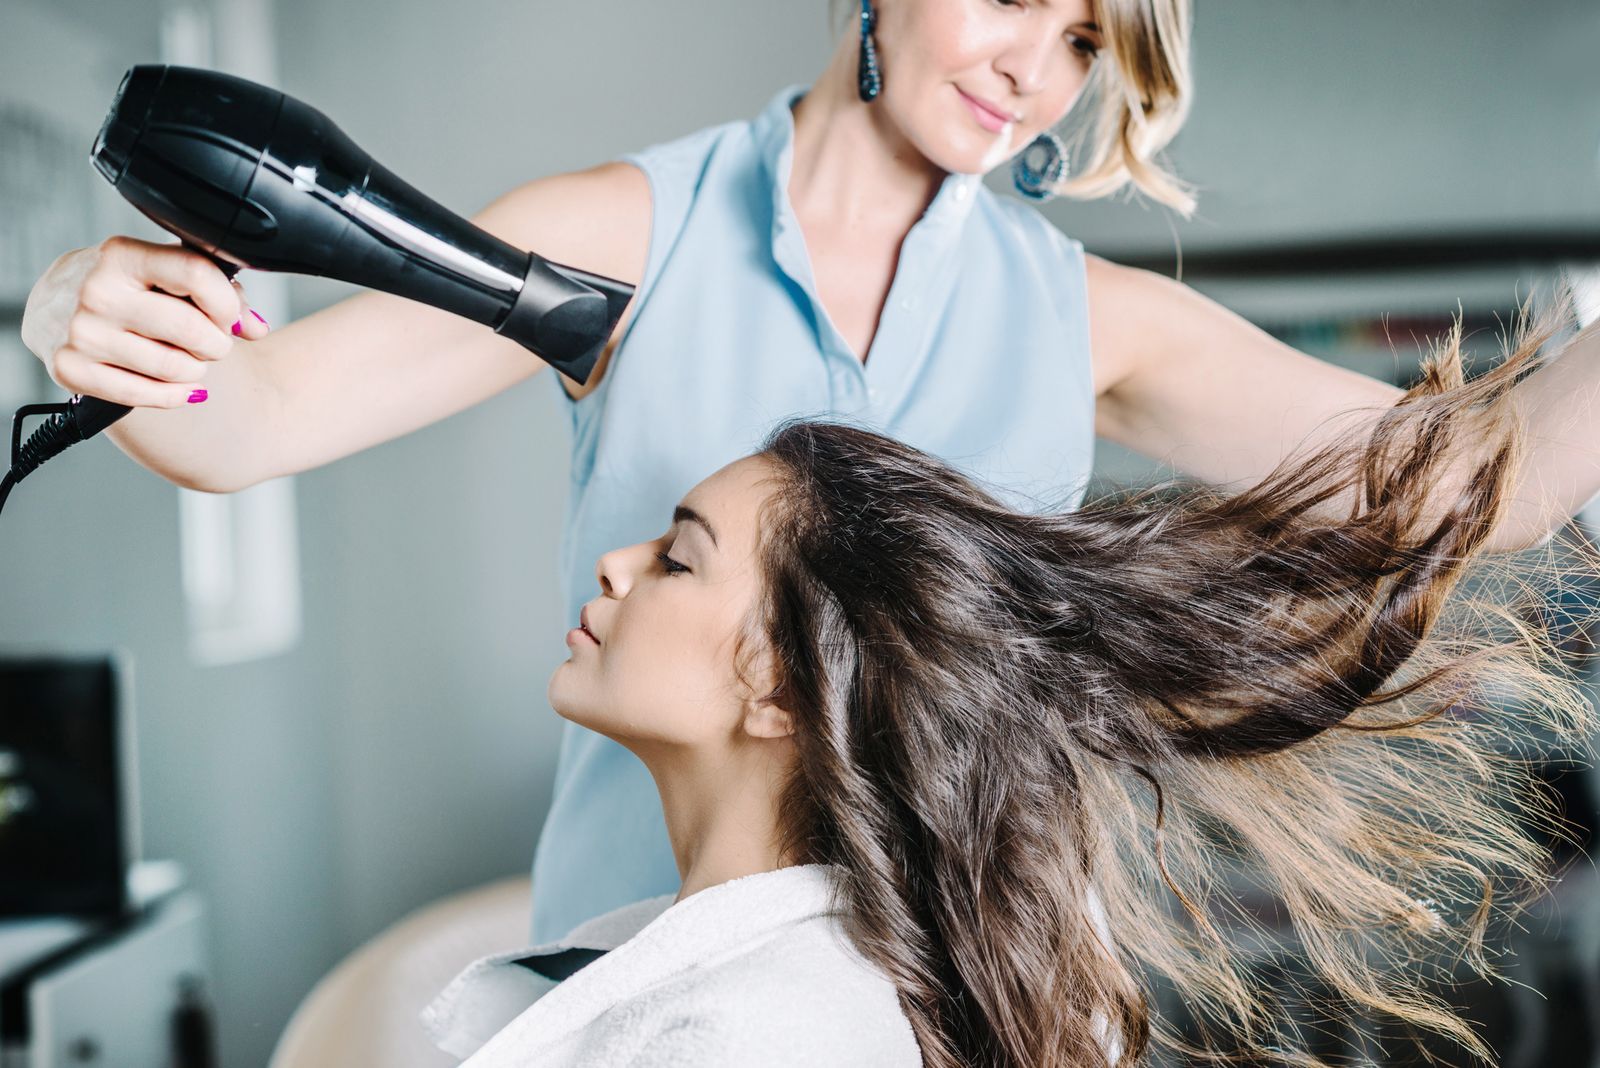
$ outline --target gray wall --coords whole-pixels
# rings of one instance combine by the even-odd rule
[[[449,891],[526,868],[548,802],[559,723],[543,701],[545,679],[563,654],[554,560],[567,459],[558,409],[546,383],[532,382],[451,420],[297,479],[305,586],[306,639],[292,654],[240,667],[197,669],[188,662],[178,575],[175,492],[101,441],[67,454],[18,492],[0,525],[0,644],[124,645],[138,657],[145,851],[182,860],[210,903],[226,1065],[261,1064],[298,997],[342,954],[410,909]],[[1184,170],[1204,186],[1203,217],[1183,231],[1194,243],[1322,232],[1364,220],[1370,228],[1566,218],[1595,191],[1570,160],[1560,170],[1537,165],[1542,152],[1594,159],[1600,126],[1593,62],[1576,64],[1577,41],[1597,41],[1600,10],[1587,1],[1298,4],[1231,0],[1203,5],[1197,32],[1201,102],[1177,152]],[[831,46],[826,4],[776,0],[688,0],[561,4],[545,0],[279,0],[277,35],[283,88],[321,107],[380,160],[446,205],[469,214],[518,183],[754,112],[780,85],[811,78]],[[1166,216],[1140,207],[1052,205],[1053,217],[1100,248],[1149,248],[1171,243]],[[107,28],[90,0],[6,0],[100,28],[105,99],[126,64],[155,58],[138,20]],[[293,310],[300,316],[345,294],[336,284],[296,283]],[[1399,99],[1389,71],[1416,70]]]
[[[1136,203],[1051,204],[1046,213],[1064,229],[1100,250],[1170,250],[1176,235],[1188,249],[1345,236],[1573,225],[1581,214],[1592,234],[1600,214],[1600,6],[1589,0],[1506,3],[1496,0],[1342,0],[1336,3],[1285,3],[1268,0],[1198,0],[1194,34],[1196,107],[1171,150],[1181,175],[1198,187],[1201,204],[1194,220],[1185,223]]]

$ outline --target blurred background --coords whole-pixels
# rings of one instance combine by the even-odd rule
[[[564,656],[555,560],[568,457],[563,420],[547,386],[526,384],[439,425],[317,471],[221,499],[176,490],[101,440],[69,452],[16,492],[0,524],[0,728],[71,700],[84,721],[70,740],[112,786],[79,825],[105,872],[142,858],[134,901],[149,929],[37,915],[0,924],[0,1044],[21,1064],[146,1064],[110,1035],[113,997],[95,984],[94,955],[148,933],[157,956],[117,965],[145,978],[153,1013],[181,1005],[225,1065],[265,1065],[298,1002],[336,962],[416,908],[527,868],[548,804],[561,723],[544,703],[545,679]],[[1517,302],[1559,271],[1600,264],[1600,7],[1591,0],[1349,0],[1336,4],[1199,0],[1195,26],[1196,107],[1171,162],[1201,193],[1193,221],[1134,201],[1047,205],[1046,215],[1094,252],[1182,277],[1302,349],[1400,383],[1458,308],[1486,352]],[[781,86],[809,81],[827,60],[837,28],[823,0],[623,0],[562,5],[545,0],[0,0],[0,409],[60,397],[17,333],[28,290],[57,254],[116,232],[168,241],[92,172],[87,152],[124,70],[138,62],[211,66],[278,86],[326,112],[364,149],[421,190],[465,216],[527,179],[592,164],[718,122],[753,116]],[[1544,997],[1473,993],[1507,1064],[1600,1065],[1600,927],[1592,878],[1551,909],[1525,950]],[[255,306],[279,323],[347,296],[342,284],[243,273]],[[1594,778],[1551,753],[1551,774],[1583,836],[1596,822]],[[36,802],[0,734],[0,845]],[[49,1060],[41,1051],[39,990],[75,967]],[[1107,484],[1151,477],[1153,465],[1107,447],[1097,469]],[[16,891],[0,911],[49,913],[49,886]],[[21,888],[28,874],[13,866],[0,882]]]

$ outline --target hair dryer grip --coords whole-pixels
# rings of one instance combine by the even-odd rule
[[[60,423],[48,437],[40,437],[48,427],[44,428],[29,441],[28,470],[32,469],[71,445],[92,437],[130,412],[131,407],[88,395],[74,395],[60,414]],[[186,240],[183,246],[209,258],[232,280],[239,270],[238,265],[212,256]],[[190,297],[184,297],[190,304],[194,303]],[[164,292],[157,287],[155,291]]]

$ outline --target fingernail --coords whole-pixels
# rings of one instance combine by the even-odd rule
[[[236,320],[232,327],[232,333],[236,336],[242,336],[242,321]]]
[[[259,321],[270,329],[270,323],[256,311],[254,309],[250,309],[251,314]]]
[[[187,398],[188,403],[193,404],[205,402],[208,398],[208,391],[204,389],[195,389]]]

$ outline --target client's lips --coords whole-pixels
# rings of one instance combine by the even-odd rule
[[[601,642],[589,626],[587,614],[587,604],[580,610],[580,629],[584,631],[597,645]]]

